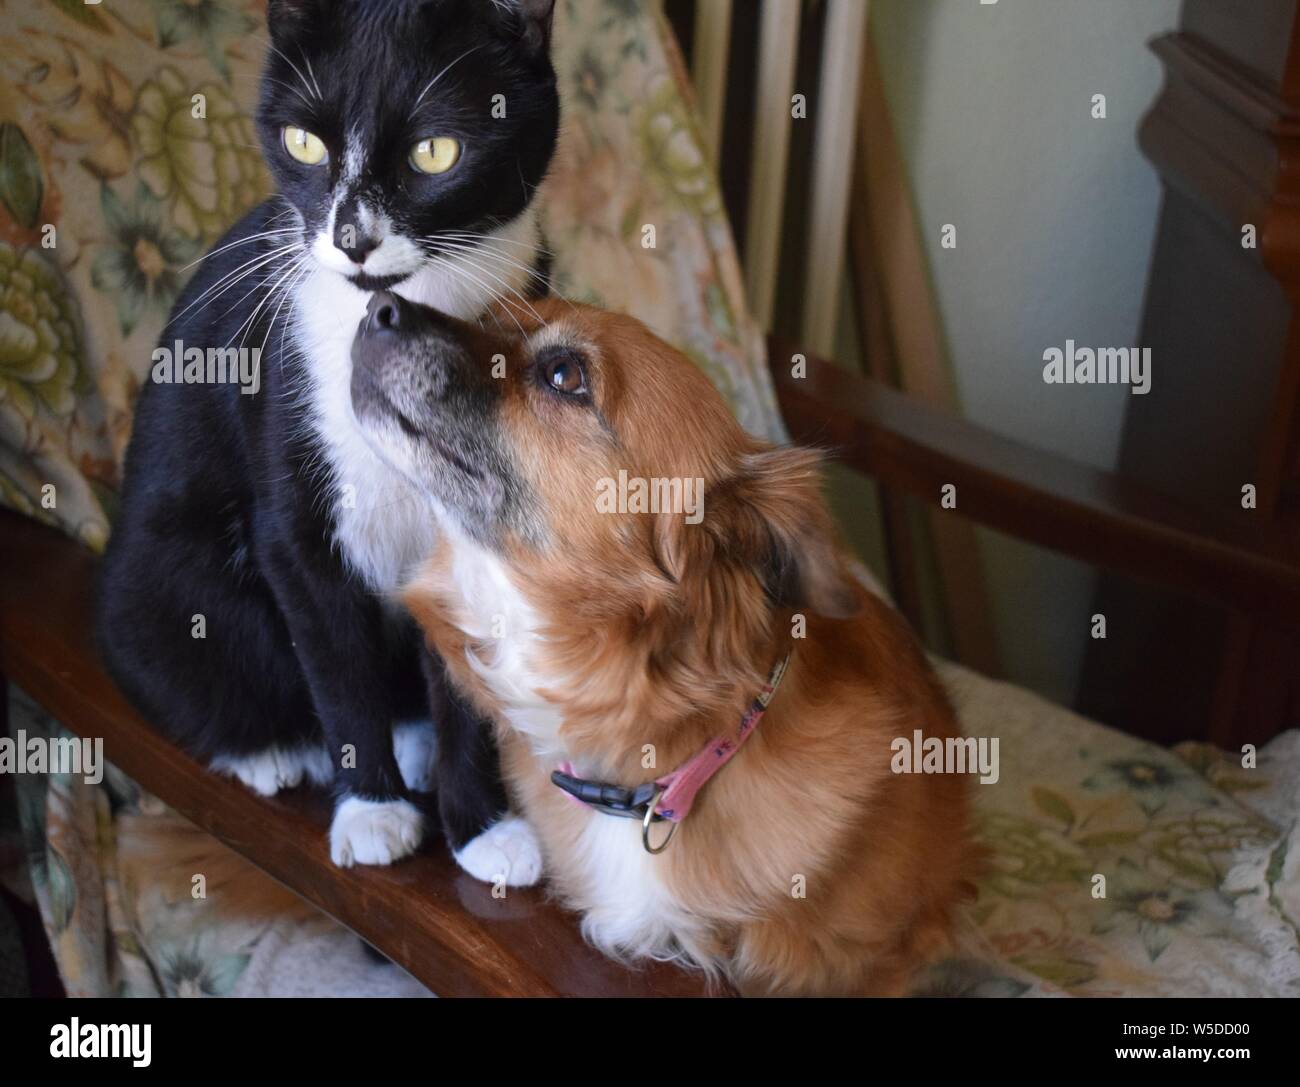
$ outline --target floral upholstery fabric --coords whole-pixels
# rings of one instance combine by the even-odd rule
[[[193,263],[267,188],[249,117],[265,38],[262,0],[0,0],[0,500],[100,548],[108,536],[133,404],[162,324]],[[973,945],[926,980],[928,992],[991,994],[1300,994],[1300,734],[1286,734],[1261,751],[1257,770],[1204,746],[1163,751],[1076,717],[1023,692],[945,665],[942,670],[969,734],[1001,738],[1001,780],[976,789],[980,832],[992,855],[975,910]],[[542,220],[558,292],[636,314],[691,355],[754,433],[781,436],[758,329],[747,312],[730,231],[696,125],[679,59],[655,3],[638,0],[559,0],[555,58],[565,107],[561,147],[542,196]],[[64,776],[18,778],[22,837],[0,825],[0,880],[38,901],[66,987],[77,995],[235,995],[249,993],[421,993],[412,979],[361,957],[357,941],[329,920],[253,923],[173,895],[141,857],[149,826],[167,816],[159,802],[112,769],[98,787]],[[49,735],[61,728],[20,692],[12,693],[10,730]],[[206,121],[191,117],[194,94],[204,95]]]
[[[978,838],[992,853],[973,916],[992,958],[1008,971],[1035,978],[1037,990],[1084,995],[1300,995],[1300,732],[1283,733],[1258,754],[1255,768],[1245,769],[1241,758],[1198,743],[1167,750],[1083,719],[1021,689],[993,682],[952,664],[940,668],[967,735],[1000,737],[1001,767],[997,784],[975,785]]]

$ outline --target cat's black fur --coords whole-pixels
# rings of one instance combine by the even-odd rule
[[[498,817],[506,806],[488,733],[448,693],[439,662],[428,660],[410,622],[380,600],[396,586],[375,584],[337,539],[340,465],[330,463],[311,392],[315,359],[302,338],[323,315],[303,312],[287,291],[294,260],[306,254],[335,204],[335,243],[344,224],[357,226],[355,262],[375,245],[358,208],[381,209],[390,233],[423,240],[447,230],[488,232],[521,216],[546,172],[557,138],[558,102],[548,50],[552,0],[270,0],[271,41],[256,125],[280,196],[254,209],[215,246],[181,296],[160,344],[204,347],[263,346],[260,392],[245,396],[235,384],[146,384],[137,404],[119,515],[104,564],[98,620],[99,643],[112,673],[137,706],[186,747],[204,758],[253,755],[270,748],[322,743],[336,769],[336,795],[388,802],[407,795],[391,749],[390,727],[397,718],[433,717],[438,732],[437,803],[451,844],[458,849]],[[455,136],[465,147],[457,167],[442,176],[418,175],[406,161],[413,142],[434,134]],[[281,142],[284,125],[302,126],[325,140],[330,161],[314,169],[292,161]],[[403,280],[353,272],[357,299]],[[505,95],[506,119],[490,115],[497,94]],[[268,261],[236,283],[254,257]],[[274,229],[295,231],[257,240],[255,235]],[[270,256],[282,244],[296,247],[280,258]],[[207,636],[193,637],[200,614]]]

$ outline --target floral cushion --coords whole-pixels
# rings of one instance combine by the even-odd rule
[[[1241,758],[1201,744],[1184,744],[1170,751],[1078,717],[1022,689],[991,681],[950,663],[939,668],[968,735],[1000,738],[1001,766],[997,784],[975,785],[979,839],[992,853],[973,916],[993,958],[1007,969],[1035,979],[1036,990],[1086,995],[1300,995],[1300,731],[1284,732],[1259,753],[1256,768],[1244,769]]]

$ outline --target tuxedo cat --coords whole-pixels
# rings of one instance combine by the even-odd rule
[[[410,564],[430,551],[428,500],[382,467],[361,436],[350,404],[350,345],[373,291],[384,289],[465,318],[478,317],[495,297],[520,299],[534,286],[539,248],[532,201],[555,149],[559,108],[549,45],[553,0],[268,0],[270,40],[257,115],[258,136],[279,193],[237,223],[204,260],[173,311],[159,348],[260,350],[260,385],[146,381],[137,406],[119,514],[104,563],[97,633],[109,669],[135,704],[187,748],[264,795],[308,781],[336,789],[330,845],[335,864],[388,864],[418,847],[425,823],[409,792],[434,790],[444,830],[462,866],[478,877],[527,884],[540,875],[539,853],[526,825],[508,815],[489,735],[456,699],[392,598]]]

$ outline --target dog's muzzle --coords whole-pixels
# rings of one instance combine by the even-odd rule
[[[444,398],[452,384],[467,377],[467,348],[456,322],[433,309],[412,303],[389,290],[373,294],[353,340],[351,390],[354,409],[360,418],[370,414],[393,417],[409,431],[414,423],[426,422],[427,411]]]

